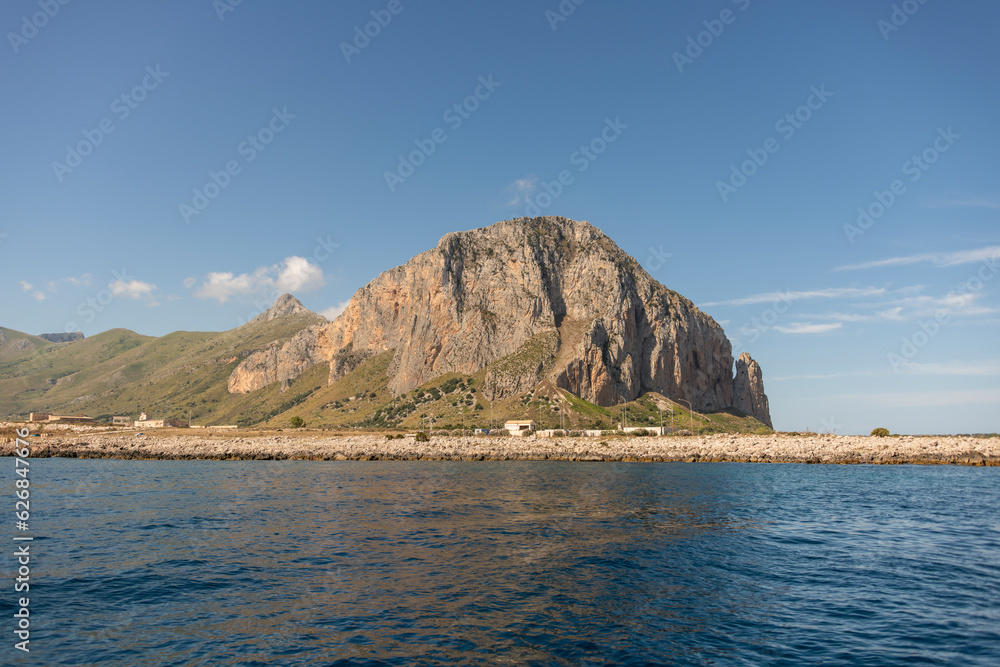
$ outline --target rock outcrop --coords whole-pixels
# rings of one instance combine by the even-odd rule
[[[282,317],[297,316],[313,316],[302,318],[306,321],[314,320],[316,323],[306,327],[282,345],[276,342],[249,355],[230,375],[227,386],[230,393],[246,393],[266,386],[277,381],[286,384],[314,365],[330,361],[332,353],[324,344],[322,326],[323,318],[309,310],[290,294],[284,294],[277,299],[274,305],[243,326],[249,326],[266,322]]]
[[[84,339],[84,334],[81,332],[69,332],[65,333],[47,333],[39,334],[38,337],[54,343],[63,343],[72,342]]]
[[[273,320],[277,318],[282,317],[301,314],[306,315],[314,315],[314,313],[302,305],[300,301],[290,294],[283,294],[277,298],[273,305],[248,323],[254,323]]]
[[[733,406],[742,412],[773,428],[769,413],[768,399],[764,391],[761,368],[751,357],[748,353],[743,352],[736,362],[736,372],[733,385]]]
[[[229,380],[230,391],[240,393],[293,377],[315,363],[331,362],[331,383],[370,355],[394,349],[389,371],[389,389],[398,395],[446,372],[473,374],[487,367],[486,394],[498,396],[524,391],[542,378],[604,407],[652,391],[691,402],[696,410],[709,411],[735,406],[731,344],[720,326],[687,299],[658,283],[601,231],[590,224],[557,217],[507,220],[481,229],[446,234],[435,247],[384,273],[356,292],[343,313],[330,323],[309,328],[278,349],[264,351],[244,361]],[[770,424],[765,397],[762,413]]]

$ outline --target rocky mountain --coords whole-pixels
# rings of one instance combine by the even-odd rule
[[[315,316],[316,314],[305,307],[300,301],[290,294],[283,294],[277,298],[274,304],[264,312],[251,320],[248,324],[270,321],[283,317],[297,315]]]
[[[253,352],[229,375],[228,390],[234,394],[248,393],[280,381],[284,387],[317,364],[329,364],[328,383],[333,384],[373,356],[392,352],[386,372],[390,394],[399,396],[446,372],[471,375],[485,369],[483,394],[491,400],[525,392],[541,384],[562,388],[598,406],[610,406],[650,392],[690,402],[697,411],[719,411],[733,408],[771,425],[760,367],[746,354],[741,355],[734,378],[731,345],[721,327],[684,297],[658,283],[604,233],[588,223],[559,217],[508,220],[483,228],[444,235],[437,246],[382,274],[358,291],[340,316],[330,323],[309,326],[284,343]],[[288,309],[290,297],[282,297],[274,308]]]

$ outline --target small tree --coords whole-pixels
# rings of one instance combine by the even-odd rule
[[[416,433],[415,438],[415,442],[428,442],[430,438],[426,432],[421,431]]]
[[[296,415],[290,419],[290,425],[294,428],[300,428],[305,425],[305,421],[301,417]]]
[[[871,432],[870,436],[877,437],[885,437],[890,435],[890,431],[887,429],[882,427],[878,427]]]

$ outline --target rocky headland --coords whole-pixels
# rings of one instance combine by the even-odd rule
[[[717,411],[733,408],[770,426],[771,420],[759,365],[744,352],[734,366],[731,345],[720,325],[684,297],[657,282],[606,235],[591,224],[559,217],[507,220],[484,228],[446,234],[437,246],[382,274],[358,291],[335,321],[310,327],[281,346],[274,346],[247,357],[232,373],[227,384],[230,394],[250,393],[279,380],[284,386],[317,364],[328,364],[331,385],[374,355],[392,350],[388,389],[397,397],[444,373],[474,374],[486,368],[483,390],[488,400],[500,399],[546,385],[564,389],[598,406],[611,406],[652,391],[673,399],[690,402],[697,411]]]

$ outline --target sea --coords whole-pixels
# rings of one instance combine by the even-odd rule
[[[7,665],[248,665],[1000,665],[1000,468],[714,463],[175,461],[36,459],[30,462],[31,514],[27,532],[8,528],[8,536],[33,536],[30,542],[11,542],[0,559],[8,581],[0,598],[6,625],[0,663]],[[14,593],[15,545],[30,544],[30,593]],[[20,596],[30,597],[30,652],[15,649]],[[14,511],[14,459],[7,458],[8,501]]]

